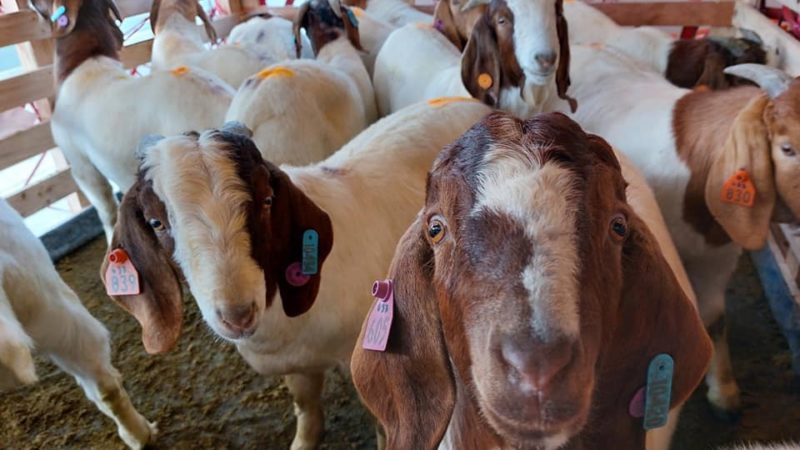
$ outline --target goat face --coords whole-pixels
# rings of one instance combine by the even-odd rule
[[[184,20],[192,24],[195,24],[195,17],[199,17],[203,23],[207,35],[213,44],[217,39],[217,34],[209,18],[198,0],[153,0],[151,7],[149,19],[151,28],[154,34],[158,34],[164,27],[167,22],[175,15],[181,16]]]
[[[60,38],[70,34],[77,27],[91,30],[98,34],[97,38],[111,41],[115,48],[121,48],[123,37],[121,32],[114,23],[114,19],[122,21],[119,11],[113,0],[30,0],[33,7],[44,19],[51,23],[53,38]],[[77,26],[80,19],[84,23],[79,27]]]
[[[625,185],[618,162],[609,146],[599,137],[588,135],[562,114],[541,114],[524,122],[502,113],[493,113],[441,153],[429,177],[426,205],[399,245],[390,272],[394,280],[395,320],[385,354],[356,349],[352,364],[354,381],[366,403],[387,428],[388,448],[435,448],[449,422],[453,448],[469,448],[464,442],[483,442],[475,448],[557,448],[578,434],[596,412],[593,430],[619,420],[636,423],[618,399],[630,399],[644,382],[648,362],[656,353],[669,352],[685,369],[676,377],[673,401],[683,402],[701,379],[710,356],[710,344],[695,309],[681,289],[646,226],[625,202]],[[471,408],[477,424],[465,418]],[[636,442],[618,437],[617,442]]]
[[[302,45],[301,29],[305,29],[311,42],[315,55],[318,55],[323,46],[337,39],[344,33],[354,48],[359,50],[363,50],[360,44],[360,37],[358,29],[358,22],[353,12],[337,0],[310,0],[298,9],[293,25],[297,59],[301,57]]]
[[[301,258],[303,232],[311,228],[319,232],[319,269],[332,246],[332,230],[328,216],[311,202],[280,169],[264,161],[251,140],[240,132],[241,128],[227,128],[163,139],[143,152],[139,180],[124,197],[110,250],[123,247],[139,272],[143,292],[137,296],[119,296],[113,298],[135,316],[142,326],[144,346],[152,353],[170,350],[179,336],[181,311],[180,278],[185,279],[206,321],[217,334],[232,341],[246,338],[254,333],[264,310],[270,306],[278,290],[287,316],[301,315],[312,306],[319,288],[320,274],[310,275],[303,285],[290,284],[286,269]]]

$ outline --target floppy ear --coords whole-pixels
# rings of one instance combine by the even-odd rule
[[[500,70],[499,50],[496,37],[489,23],[488,17],[484,15],[476,22],[461,59],[461,75],[463,84],[473,97],[490,106],[496,106],[499,100],[501,79]]]
[[[455,46],[461,51],[463,50],[464,46],[455,23],[455,21],[450,6],[449,0],[439,0],[434,10],[434,28],[440,32]]]
[[[348,39],[354,48],[363,52],[364,50],[360,43],[360,37],[359,33],[358,20],[350,8],[340,4],[340,9],[345,32]]]
[[[394,288],[394,313],[386,351],[380,352],[362,349],[366,319],[350,362],[353,381],[365,405],[378,419],[385,429],[387,437],[387,449],[436,449],[445,434],[453,409],[456,393],[440,323],[437,301],[432,284],[433,253],[423,235],[422,218],[418,217],[399,242],[389,272]]]
[[[296,57],[299,59],[301,57],[302,45],[302,39],[301,30],[306,24],[306,14],[308,13],[310,6],[310,1],[300,6],[297,11],[296,15],[293,21],[293,27],[294,41],[296,53]]]
[[[47,21],[51,23],[52,35],[56,39],[67,35],[73,30],[77,22],[78,14],[84,0],[55,0],[51,2],[46,2],[36,3],[38,10],[38,5],[42,5],[44,9],[39,11]],[[52,20],[53,14],[57,12],[62,5],[64,8],[62,16],[66,16],[68,21],[66,26],[62,28],[57,22]],[[109,7],[116,9],[112,2],[108,0]],[[47,9],[49,6],[50,10]]]
[[[761,249],[766,241],[770,221],[776,200],[776,192],[768,131],[763,120],[763,114],[769,101],[766,95],[760,95],[749,103],[736,117],[724,147],[719,156],[712,166],[707,179],[705,189],[705,198],[707,206],[716,220],[734,241],[749,250]],[[755,188],[755,199],[753,205],[749,207],[722,201],[723,185],[741,169],[746,170],[750,180]]]
[[[116,4],[113,0],[107,0],[108,7],[112,18],[115,19],[120,22],[123,20]]]
[[[158,22],[158,18],[160,7],[161,0],[152,0],[150,12],[149,19],[151,30],[155,35],[156,32],[156,26]]]
[[[152,230],[146,223],[139,197],[144,184],[140,180],[126,193],[120,206],[119,215],[110,247],[105,256],[101,269],[101,279],[103,279],[108,265],[108,256],[113,249],[121,248],[125,251],[139,274],[140,294],[125,296],[110,296],[116,303],[135,317],[142,327],[142,341],[147,352],[153,354],[166,352],[173,348],[181,332],[182,312],[182,293],[180,284],[167,255],[160,247],[157,238]]]
[[[216,43],[218,39],[217,33],[213,26],[211,21],[204,10],[201,4],[198,1],[196,4],[196,15],[200,18],[204,25],[204,28],[212,44]]]
[[[729,84],[724,72],[726,66],[726,62],[723,56],[718,52],[711,49],[705,57],[703,70],[695,85],[697,86],[704,85],[709,87],[710,89],[715,90],[727,88]]]
[[[556,0],[556,17],[557,35],[559,43],[559,59],[556,74],[557,91],[559,98],[566,100],[570,106],[571,112],[576,112],[577,108],[577,101],[573,98],[567,95],[567,91],[571,83],[569,72],[570,68],[570,52],[568,32],[568,25],[563,13],[563,0]]]

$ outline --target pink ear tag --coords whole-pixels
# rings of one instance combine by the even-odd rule
[[[291,286],[298,287],[304,286],[310,280],[311,276],[303,273],[302,266],[301,262],[294,262],[288,266],[285,272],[285,276],[286,280]]]
[[[125,250],[121,248],[117,248],[110,253],[108,257],[109,263],[104,278],[107,294],[116,296],[123,295],[136,295],[141,293],[138,272],[130,260]]]
[[[632,398],[629,404],[629,413],[632,417],[637,418],[643,418],[645,413],[645,394],[646,386],[642,386],[642,387],[638,389]]]
[[[364,335],[362,347],[365,349],[384,352],[386,348],[393,318],[393,281],[390,279],[376,281],[373,285],[372,294],[376,299],[368,317],[367,326]]]

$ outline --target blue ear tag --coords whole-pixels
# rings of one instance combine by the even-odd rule
[[[359,24],[357,19],[355,15],[352,11],[352,10],[348,8],[346,9],[345,10],[346,14],[351,24],[354,28],[358,28]]]
[[[317,232],[313,229],[309,229],[304,232],[302,239],[302,264],[301,272],[305,275],[313,275],[318,273],[318,253],[319,237]]]
[[[66,13],[66,8],[64,5],[60,5],[51,16],[51,22],[55,22],[62,16]]]
[[[671,391],[674,368],[674,362],[672,357],[667,354],[663,353],[655,356],[651,361],[648,368],[643,428],[646,430],[662,427],[667,423],[670,406],[671,396]]]

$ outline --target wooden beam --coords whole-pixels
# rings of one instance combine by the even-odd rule
[[[24,218],[48,206],[58,200],[76,191],[77,187],[72,177],[69,169],[58,172],[50,177],[24,189],[12,195],[7,198],[9,204],[14,207]]]
[[[117,5],[121,15],[123,18],[140,14],[145,13],[149,13],[152,4],[152,0],[119,0],[115,2]]]
[[[54,94],[54,81],[52,73],[52,66],[47,66],[42,68],[26,72],[20,75],[5,79],[0,81],[0,111],[4,111],[19,106],[23,105],[32,101],[50,97]]]
[[[44,152],[55,147],[50,128],[50,122],[44,122],[27,129],[15,133],[0,141],[0,170],[4,169],[37,154]]]
[[[726,27],[731,26],[735,3],[731,1],[722,1],[720,2],[660,2],[648,3],[644,2],[622,3],[597,3],[592,5],[610,17],[621,26],[639,26],[643,25],[658,26],[699,26],[704,25]]]
[[[45,22],[37,13],[31,10],[13,12],[8,14],[0,15],[0,47],[6,46],[28,41],[48,38],[51,34],[51,29],[49,23]]]
[[[120,59],[125,67],[130,68],[149,62],[151,58],[153,39],[139,42],[123,48],[120,53]]]

